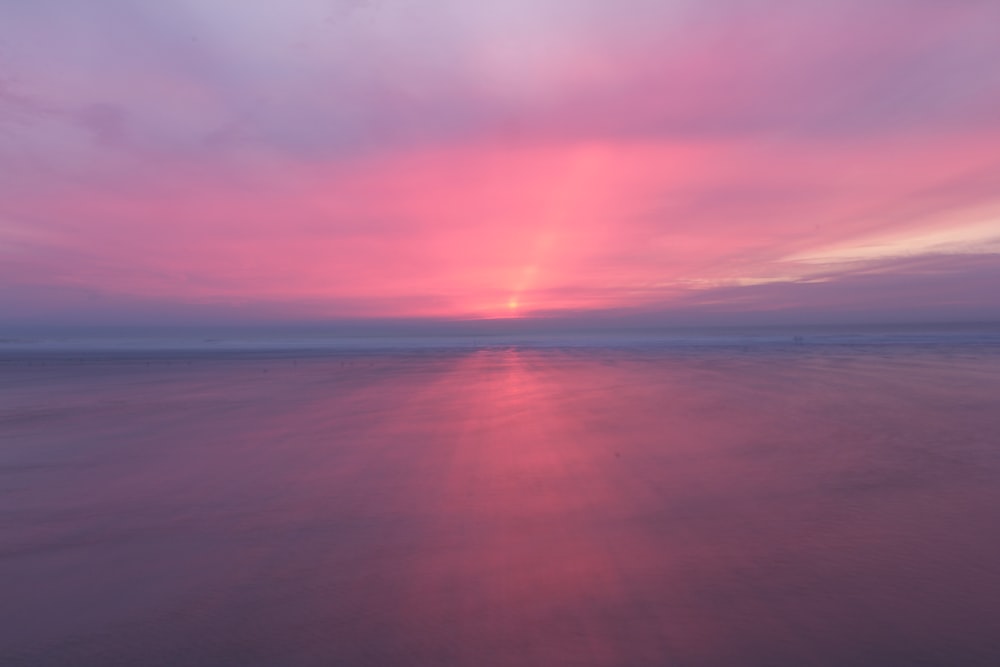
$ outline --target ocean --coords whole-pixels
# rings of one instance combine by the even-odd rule
[[[871,332],[642,337],[352,341],[334,344],[209,340],[178,342],[8,339],[0,348],[0,664],[11,667],[205,666],[209,667],[444,666],[912,667],[1000,665],[1000,339],[994,334]]]

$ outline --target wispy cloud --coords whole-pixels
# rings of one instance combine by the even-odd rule
[[[628,308],[657,313],[708,303],[771,312],[794,297],[799,307],[847,312],[863,302],[949,316],[964,289],[963,309],[996,315],[996,303],[981,283],[1000,259],[1000,39],[1000,4],[986,0],[704,1],[513,0],[509,2],[302,0],[285,3],[183,0],[177,2],[36,0],[0,4],[0,305],[10,317],[85,317],[87,308],[69,309],[65,294],[95,295],[124,320],[144,303],[229,307],[267,317],[473,317]]]

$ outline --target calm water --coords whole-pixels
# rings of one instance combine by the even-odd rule
[[[0,361],[0,657],[2,665],[306,667],[359,665],[803,667],[1000,665],[1000,347],[984,345],[805,346],[702,349],[511,349],[211,357],[191,354],[7,356]]]

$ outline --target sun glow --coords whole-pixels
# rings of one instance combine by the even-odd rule
[[[544,194],[531,218],[537,225],[533,240],[524,246],[524,263],[514,284],[506,307],[511,316],[520,316],[521,297],[528,293],[533,304],[538,305],[539,292],[551,287],[566,271],[568,258],[580,249],[573,244],[586,244],[587,235],[586,230],[593,227],[594,211],[600,210],[604,187],[608,181],[608,172],[612,167],[607,147],[596,145],[585,145],[574,149],[559,160],[557,176],[545,182]]]

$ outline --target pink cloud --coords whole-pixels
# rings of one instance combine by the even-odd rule
[[[126,318],[143,303],[233,307],[275,318],[402,317],[482,317],[628,309],[662,312],[710,301],[769,312],[797,294],[834,313],[883,293],[888,307],[909,296],[929,314],[951,312],[965,259],[948,260],[948,291],[937,293],[894,252],[940,258],[974,227],[981,249],[968,275],[968,310],[994,315],[996,305],[978,285],[995,255],[988,227],[995,220],[1000,241],[1000,48],[985,27],[1000,19],[1000,8],[986,2],[767,2],[757,11],[727,0],[698,3],[522,3],[468,6],[443,1],[425,6],[419,16],[387,3],[381,12],[302,1],[281,9],[236,10],[222,2],[129,7],[107,1],[84,13],[65,2],[50,0],[0,8],[0,31],[38,36],[14,41],[0,97],[0,299],[14,317],[71,313],[65,294],[100,295]],[[865,292],[852,267],[835,258],[844,247],[887,248],[864,263],[896,278],[891,290]]]

